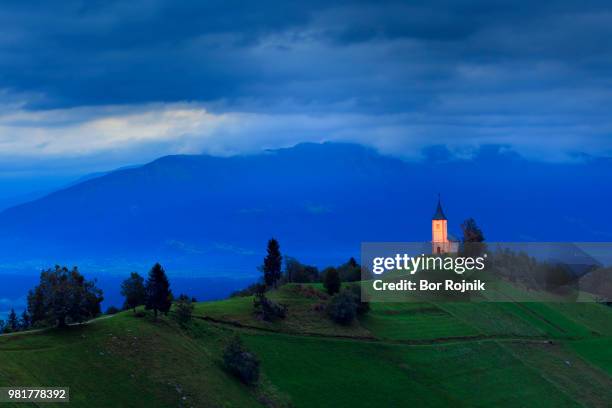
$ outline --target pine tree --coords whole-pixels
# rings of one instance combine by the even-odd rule
[[[121,293],[125,298],[125,305],[127,308],[131,308],[135,311],[136,307],[144,304],[146,299],[146,294],[144,282],[144,278],[137,273],[136,272],[132,272],[129,278],[124,281],[121,286]]]
[[[264,259],[263,270],[264,276],[264,280],[267,286],[276,288],[277,284],[281,277],[282,257],[279,244],[276,239],[273,238],[268,241],[267,251],[267,255]]]
[[[19,322],[16,314],[14,309],[12,308],[11,307],[11,311],[8,317],[7,326],[9,327],[10,331],[14,332],[19,330]]]
[[[22,330],[26,330],[30,328],[31,324],[31,319],[29,315],[26,310],[24,310],[21,315],[19,324],[21,329]]]
[[[146,293],[145,308],[149,310],[153,309],[156,319],[159,312],[167,314],[170,309],[172,302],[172,295],[169,282],[163,267],[157,262],[150,271],[146,284]]]

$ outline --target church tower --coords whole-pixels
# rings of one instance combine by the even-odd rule
[[[447,223],[447,219],[443,211],[439,196],[437,207],[432,219],[432,253],[437,254],[453,252],[454,247],[448,237]]]

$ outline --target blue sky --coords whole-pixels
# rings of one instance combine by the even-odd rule
[[[469,160],[481,145],[501,145],[532,160],[573,161],[612,155],[612,85],[612,7],[608,1],[408,2],[326,1],[282,2],[194,1],[118,1],[5,2],[0,13],[0,196],[62,183],[83,174],[143,162],[166,154],[203,152],[224,155],[288,146],[305,141],[354,141],[409,160],[420,160],[429,147],[444,145],[458,159]]]

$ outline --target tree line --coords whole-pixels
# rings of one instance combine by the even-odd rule
[[[18,317],[13,308],[5,321],[0,319],[0,333],[18,332],[32,328],[56,327],[65,327],[70,324],[81,323],[101,315],[101,304],[104,299],[102,290],[98,288],[96,280],[87,280],[75,266],[71,270],[65,266],[57,266],[42,271],[37,285],[28,292],[26,310]],[[136,311],[136,307],[144,305],[146,310],[152,310],[156,319],[159,313],[167,314],[174,302],[177,320],[182,324],[190,319],[195,299],[183,294],[174,299],[166,272],[160,264],[156,263],[151,269],[146,280],[134,271],[121,285],[121,292],[125,299],[124,308]],[[110,307],[108,313],[117,312],[116,308]]]
[[[14,332],[36,327],[58,326],[63,327],[69,324],[82,322],[101,315],[101,304],[104,298],[102,290],[97,287],[95,280],[87,280],[76,267],[56,266],[41,272],[39,284],[28,293],[26,309],[19,317],[13,308],[5,321],[0,319],[0,332]],[[341,265],[328,267],[320,271],[316,266],[304,264],[292,257],[282,257],[279,242],[273,238],[268,241],[266,255],[260,268],[262,275],[261,281],[231,295],[236,296],[254,295],[254,307],[257,314],[264,319],[284,318],[287,311],[285,306],[276,303],[266,297],[266,291],[287,283],[322,283],[330,297],[341,293],[342,282],[356,282],[362,279],[361,267],[353,257]],[[183,323],[190,320],[194,299],[182,294],[178,298],[174,299],[166,272],[160,264],[156,263],[151,269],[146,279],[134,271],[121,285],[121,294],[126,298],[123,308],[136,310],[138,306],[144,306],[146,310],[152,310],[156,319],[159,313],[167,315],[174,301],[177,320]],[[484,235],[474,220],[470,218],[461,224],[463,235],[461,252],[477,251],[481,252],[484,248]],[[333,300],[329,303],[339,305],[352,303],[346,299],[357,296],[356,289]],[[109,313],[119,310],[111,306]],[[360,306],[354,302],[356,311]]]

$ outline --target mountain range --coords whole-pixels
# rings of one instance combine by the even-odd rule
[[[606,217],[612,193],[608,185],[612,175],[611,159],[583,158],[570,163],[550,163],[525,159],[498,146],[481,147],[468,159],[457,159],[443,147],[427,149],[422,160],[411,161],[380,154],[369,148],[353,144],[306,144],[254,154],[223,157],[204,155],[176,155],[163,157],[142,166],[129,167],[91,177],[35,200],[9,208],[0,213],[0,254],[4,268],[24,268],[57,263],[86,264],[101,271],[133,269],[159,261],[181,272],[206,276],[245,276],[257,273],[268,239],[275,236],[280,242],[283,253],[320,266],[337,263],[359,254],[361,241],[426,241],[430,239],[430,221],[440,193],[450,230],[458,235],[460,223],[467,217],[474,217],[483,230],[488,241],[612,241],[612,231]]]

